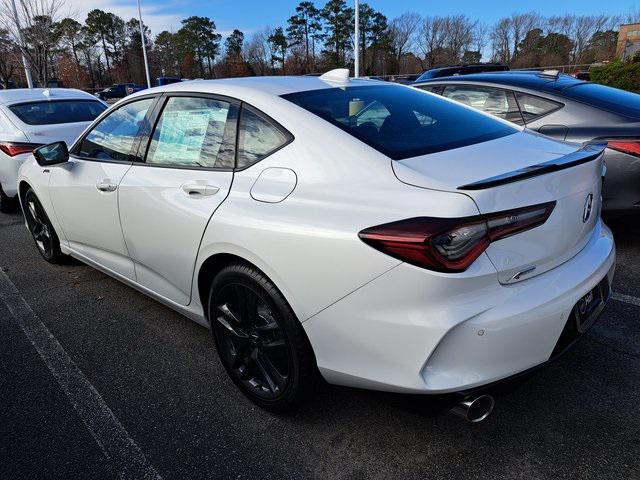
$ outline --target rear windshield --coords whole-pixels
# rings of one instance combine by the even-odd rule
[[[10,110],[23,122],[30,125],[41,125],[56,124],[92,121],[108,107],[100,102],[91,100],[60,100],[58,101],[42,101],[25,103],[9,106]]]
[[[452,70],[448,70],[444,71],[444,69],[433,69],[425,72],[416,79],[416,82],[444,76],[453,75],[454,71]]]
[[[518,130],[486,115],[413,88],[390,85],[376,85],[306,91],[283,95],[286,99],[319,116],[384,154],[396,160],[467,146],[512,134]]]
[[[575,100],[609,111],[627,116],[640,117],[640,95],[623,90],[598,84],[597,83],[578,83],[571,87],[567,88],[562,91],[562,95]]]

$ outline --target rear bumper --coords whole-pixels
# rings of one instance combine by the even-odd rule
[[[303,324],[314,349],[321,373],[331,383],[381,390],[420,393],[445,393],[477,388],[531,369],[551,359],[574,307],[578,300],[604,280],[610,288],[615,262],[615,247],[611,231],[599,221],[588,244],[572,259],[548,272],[513,285],[499,285],[494,272],[490,282],[439,275],[404,264],[395,268],[323,311]]]
[[[28,158],[30,154],[22,154],[11,157],[0,153],[0,183],[4,192],[7,196],[12,197],[17,195],[17,185],[18,171],[20,167]]]
[[[635,211],[640,213],[640,158],[610,149],[605,150],[605,159],[607,166],[607,173],[605,179],[603,190],[603,211],[611,214]]]
[[[575,320],[571,314],[568,319],[558,340],[550,358],[546,361],[535,366],[525,370],[490,383],[475,387],[456,391],[455,394],[467,397],[472,395],[476,396],[485,393],[490,393],[490,391],[500,386],[512,383],[527,377],[544,368],[561,357],[583,338],[586,333],[598,319],[602,313],[611,296],[611,284],[608,276],[601,281],[602,290],[604,295],[602,304],[590,315],[588,322],[588,327],[582,331],[578,331]]]

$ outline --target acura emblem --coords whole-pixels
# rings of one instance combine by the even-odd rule
[[[587,222],[591,216],[593,203],[593,194],[589,193],[586,198],[584,206],[582,219],[583,223]]]

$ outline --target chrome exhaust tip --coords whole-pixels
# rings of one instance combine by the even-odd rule
[[[491,395],[486,394],[475,397],[467,397],[451,409],[451,413],[462,418],[471,423],[479,423],[489,417],[495,405],[495,400]]]

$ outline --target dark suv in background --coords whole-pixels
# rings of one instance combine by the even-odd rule
[[[142,90],[147,87],[139,85],[132,83],[123,83],[121,84],[116,84],[101,91],[96,93],[95,95],[102,100],[114,99],[123,98],[128,95]]]
[[[488,72],[509,71],[509,66],[502,64],[495,64],[486,63],[482,64],[474,64],[440,67],[429,69],[422,73],[414,82],[418,82],[430,79],[451,76],[466,75],[484,72]]]
[[[640,212],[640,95],[626,91],[584,81],[553,71],[512,71],[499,73],[486,73],[438,78],[428,81],[413,83],[414,87],[435,93],[552,137],[573,142],[606,142],[608,146],[605,151],[607,173],[603,195],[603,209],[611,213]]]

